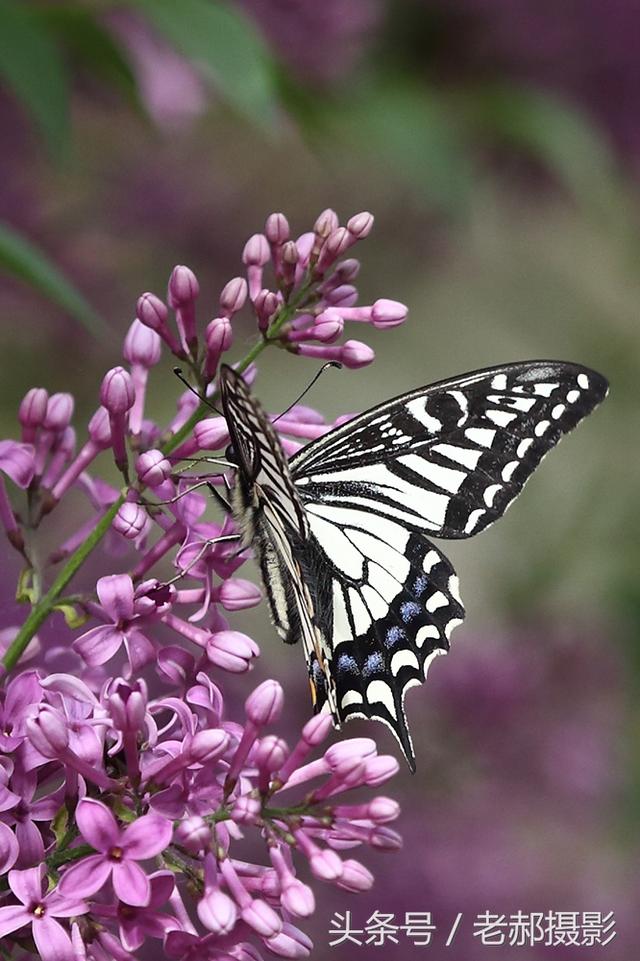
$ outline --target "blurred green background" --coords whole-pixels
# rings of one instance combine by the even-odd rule
[[[213,316],[218,290],[241,269],[241,247],[271,211],[283,210],[296,234],[310,228],[321,209],[333,206],[343,219],[364,208],[377,216],[374,232],[362,247],[361,303],[387,296],[409,304],[409,321],[389,334],[365,331],[378,356],[370,369],[325,376],[309,401],[329,416],[364,408],[408,388],[500,361],[546,357],[584,362],[609,376],[612,393],[603,408],[547,460],[509,516],[480,538],[446,546],[460,574],[469,619],[456,634],[453,654],[433,670],[434,684],[407,699],[418,742],[419,774],[391,786],[405,810],[408,856],[371,864],[394,878],[365,899],[325,894],[315,919],[316,957],[402,957],[427,949],[431,958],[448,957],[443,945],[327,948],[331,910],[440,910],[445,922],[459,910],[497,909],[515,898],[521,909],[615,909],[620,916],[617,942],[588,957],[635,961],[639,815],[640,529],[638,505],[638,171],[640,167],[640,3],[623,0],[406,0],[302,0],[71,2],[0,0],[0,112],[2,127],[0,208],[1,410],[3,436],[16,436],[16,404],[33,383],[76,394],[79,425],[95,408],[101,374],[115,363],[141,291],[163,292],[174,263],[191,265],[201,281],[201,321]],[[286,408],[318,366],[271,350],[260,364],[259,393],[270,410]],[[301,689],[299,718],[306,712],[302,658],[284,658],[261,609],[246,622],[263,644],[262,674],[282,673]],[[152,375],[157,420],[168,420],[179,392],[166,360]],[[573,949],[501,947],[502,958],[574,957]],[[468,936],[457,957],[481,958],[492,954]],[[237,356],[254,334],[236,323]],[[374,728],[386,750],[396,750],[384,730]],[[561,782],[572,763],[579,781]]]

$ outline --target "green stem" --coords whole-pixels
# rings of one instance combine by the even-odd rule
[[[6,653],[2,662],[7,671],[15,667],[35,633],[48,616],[67,585],[92,551],[100,542],[110,527],[119,509],[126,499],[122,493],[104,515],[88,537],[71,556],[47,592],[33,608]]]
[[[119,509],[125,500],[127,494],[121,494],[116,501],[104,515],[88,537],[71,556],[47,592],[35,605],[8,649],[2,661],[5,669],[10,670],[15,667],[35,633],[49,615],[69,582],[90,554],[106,534]],[[267,337],[257,341],[236,367],[239,373],[244,372],[247,368],[278,335],[286,324],[305,301],[311,286],[309,281],[303,285],[294,298],[283,306],[279,314],[269,328]],[[192,431],[194,426],[207,414],[209,408],[202,403],[180,429],[161,446],[162,451],[167,454],[175,450]]]
[[[88,855],[96,853],[94,848],[87,844],[84,844],[70,849],[56,851],[47,862],[48,866],[54,870],[63,865],[80,859]]]

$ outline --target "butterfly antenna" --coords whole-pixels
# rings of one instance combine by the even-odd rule
[[[209,407],[220,416],[223,416],[222,412],[212,403],[208,399],[205,395],[194,388],[188,381],[184,375],[182,369],[178,367],[174,367],[173,372],[178,379],[186,386],[188,390],[192,392],[198,399]]]
[[[302,392],[291,404],[274,419],[272,423],[275,423],[283,417],[302,400],[315,384],[322,374],[329,368],[342,369],[342,364],[337,361],[329,361],[322,366]]]

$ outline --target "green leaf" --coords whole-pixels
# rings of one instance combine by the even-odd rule
[[[74,65],[78,64],[93,74],[100,76],[112,86],[118,88],[134,106],[140,107],[135,76],[125,53],[121,49],[112,35],[96,18],[93,13],[77,6],[54,6],[39,9],[40,16],[71,56]]]
[[[5,224],[0,223],[0,269],[26,283],[55,304],[63,309],[96,337],[103,337],[109,330],[103,319],[97,314],[86,300],[47,258],[44,254],[12,228]]]
[[[566,103],[553,95],[532,89],[510,85],[495,84],[480,89],[476,88],[463,97],[469,122],[482,132],[488,132],[537,158],[565,185],[584,206],[604,212],[621,213],[627,205],[626,193],[611,150],[597,128],[577,106]]]
[[[68,809],[66,804],[63,804],[58,810],[55,815],[51,826],[58,846],[59,846],[66,835],[68,827],[69,815]]]
[[[409,183],[414,190],[416,199],[454,214],[464,210],[469,198],[473,180],[473,172],[460,127],[443,99],[429,90],[400,76],[388,75],[363,86],[338,102],[319,104],[319,111],[307,127],[315,138],[316,147],[321,153],[327,150],[340,161],[340,150],[350,156],[360,157],[371,171],[379,175]]]
[[[34,570],[29,566],[21,571],[18,580],[15,598],[17,602],[22,603],[35,604],[38,599],[38,592],[34,584]]]
[[[81,609],[70,603],[57,603],[52,609],[63,614],[67,626],[73,629],[76,629],[84,625],[90,617]]]
[[[68,145],[69,135],[69,91],[65,66],[59,51],[47,27],[40,19],[36,11],[23,2],[0,0],[0,75],[29,112],[45,139],[52,154],[58,157],[63,155]]]
[[[251,21],[237,9],[212,0],[134,0],[134,4],[165,37],[174,46],[191,61],[201,67],[213,78],[220,93],[228,103],[255,124],[267,129],[275,118],[276,97],[274,76],[268,50]]]

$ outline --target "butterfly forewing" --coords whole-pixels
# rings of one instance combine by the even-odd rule
[[[221,368],[222,400],[234,447],[239,450],[239,497],[234,500],[234,513],[240,524],[251,529],[276,624],[285,640],[303,640],[316,711],[327,706],[337,724],[356,716],[384,721],[395,733],[412,768],[413,751],[403,706],[406,689],[423,681],[433,656],[447,650],[452,629],[465,617],[453,566],[427,537],[466,538],[485,528],[503,513],[547,451],[603,399],[608,385],[602,376],[575,364],[534,360],[479,371],[410,392],[369,411],[308,445],[287,463],[275,430],[241,378],[228,368]]]
[[[512,364],[480,371],[414,391],[371,410],[308,446],[291,460],[291,473],[304,502],[358,507],[399,521],[414,530],[446,538],[462,538],[475,534],[497,519],[519,492],[544,455],[605,397],[608,384],[599,374],[575,364],[545,361]]]

